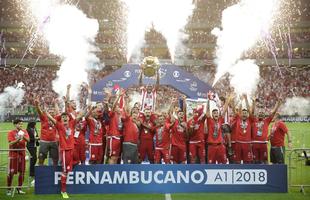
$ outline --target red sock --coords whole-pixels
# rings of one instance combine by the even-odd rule
[[[18,179],[18,186],[22,186],[24,178],[24,173],[20,173]]]
[[[61,177],[61,192],[66,192],[66,185],[67,175],[66,174],[62,174]]]
[[[7,186],[10,187],[11,187],[14,174],[11,174],[11,173],[7,175]]]

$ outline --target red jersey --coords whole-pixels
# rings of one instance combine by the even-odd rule
[[[103,133],[102,126],[101,122],[99,120],[92,117],[88,117],[90,118],[87,118],[87,123],[89,127],[89,143],[92,144],[102,144],[102,137]]]
[[[285,134],[289,133],[288,132],[288,129],[284,122],[282,121],[278,121],[272,125],[270,136],[271,146],[274,146],[279,147],[284,146],[284,140]]]
[[[255,118],[250,118],[251,122],[252,132],[252,142],[264,142],[268,140],[267,138],[268,136],[268,128],[273,118],[274,117],[269,116],[269,117],[262,119],[264,120],[259,120],[258,118],[254,117]]]
[[[189,120],[188,124],[188,128],[192,123],[194,120],[194,128],[193,132],[190,136],[190,141],[195,142],[204,141],[205,133],[204,135],[205,128],[204,124],[205,120],[198,120],[198,117],[194,117],[193,119]]]
[[[156,148],[168,149],[170,145],[170,127],[171,125],[167,119],[164,126],[155,128],[155,136],[156,140],[155,145]]]
[[[49,121],[47,116],[46,113],[42,113],[42,115],[40,115],[41,128],[41,132],[40,139],[42,141],[55,142],[56,140],[56,129],[54,125],[50,122]]]
[[[247,142],[245,143],[251,142],[251,122],[249,118],[244,121],[241,119],[240,115],[237,114],[234,119],[233,121],[232,128],[234,132],[236,141],[241,142]]]
[[[115,136],[120,137],[122,134],[123,127],[123,123],[121,119],[121,115],[120,115],[115,112],[111,111],[110,113],[109,111],[110,122],[109,127],[109,131],[107,135],[110,136]]]
[[[223,117],[219,117],[218,121],[216,122],[213,118],[209,117],[207,117],[208,134],[208,138],[207,142],[210,144],[215,144],[224,143],[224,141],[222,133],[222,129],[221,127],[224,122],[224,118]]]
[[[85,143],[85,136],[87,129],[87,122],[86,120],[82,120],[77,123],[75,121],[74,125],[75,123],[74,129],[75,131],[74,136],[75,140],[83,143],[84,141]]]
[[[59,142],[60,150],[70,150],[74,148],[74,139],[73,134],[74,136],[74,130],[73,128],[69,126],[65,126],[63,122],[61,121],[56,121],[56,125],[55,126],[58,132],[59,138]]]
[[[178,119],[177,118],[172,128],[172,136],[171,140],[172,145],[183,147],[185,147],[186,143],[187,136],[186,135],[186,128],[182,127],[180,124]]]
[[[10,142],[14,141],[19,138],[20,138],[19,133],[20,131],[23,132],[25,138],[29,138],[28,132],[25,130],[16,130],[16,129],[8,132],[8,137],[7,135],[8,142]],[[9,145],[9,149],[25,149],[27,141],[23,139],[21,140],[15,144],[11,145]],[[11,157],[16,155],[17,157],[17,153],[20,154],[25,154],[25,151],[10,151],[10,155]]]
[[[123,134],[124,138],[123,142],[130,142],[136,144],[138,144],[139,136],[139,129],[137,125],[135,124],[130,116],[125,116],[125,118],[123,118],[124,126],[124,130]]]
[[[142,126],[140,133],[140,139],[143,140],[153,140],[154,134],[154,117],[151,117],[154,115],[151,115],[150,119],[147,121],[146,122],[146,117],[143,115],[140,117],[142,121],[142,123],[146,124],[152,128],[150,129],[148,129]]]

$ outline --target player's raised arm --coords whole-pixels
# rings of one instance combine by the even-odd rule
[[[277,112],[282,102],[281,100],[278,100],[274,108],[270,114],[270,116],[272,116],[273,117]]]
[[[115,101],[113,103],[112,108],[113,113],[114,112],[119,100],[121,96],[121,94],[118,94],[116,97]]]
[[[89,106],[85,108],[84,108],[78,116],[77,115],[76,121],[78,122],[84,118],[87,118],[91,115],[92,111],[97,107],[93,107]]]
[[[51,116],[47,111],[46,114],[49,120],[55,125],[56,123],[56,119]]]
[[[142,64],[141,68],[141,72],[139,76],[139,87],[143,86],[142,85],[143,73],[143,68],[144,68]]]
[[[245,101],[247,110],[250,112],[250,107],[249,102],[247,96],[247,94],[243,94],[242,97]]]
[[[207,103],[206,107],[207,105],[206,112],[206,117],[209,118],[211,117],[210,112],[210,99],[208,99]]]
[[[125,95],[125,100],[124,98],[125,101],[124,106],[124,110],[126,113],[126,114],[130,115],[131,111],[130,113],[131,110],[129,104],[129,97],[125,94],[124,93],[121,95]]]
[[[58,104],[58,100],[57,99],[53,99],[53,102],[55,111],[55,115],[59,115],[60,114],[60,110]]]
[[[67,101],[69,102],[70,100],[70,94],[71,84],[68,84],[67,86],[66,95],[67,96],[65,96]]]
[[[39,116],[42,116],[43,112],[42,109],[39,104],[39,97],[37,97],[39,96],[35,97],[34,104],[37,112]]]
[[[158,91],[160,82],[160,80],[159,67],[156,71],[156,79],[155,90]]]
[[[249,114],[250,116],[254,116],[256,107],[256,100],[255,96],[252,100],[252,105],[250,111],[249,109]]]

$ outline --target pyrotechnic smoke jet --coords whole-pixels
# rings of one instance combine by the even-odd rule
[[[127,62],[133,53],[134,49],[140,49],[136,47],[141,47],[145,32],[153,23],[155,29],[163,34],[167,41],[167,45],[170,53],[172,62],[174,62],[175,54],[177,46],[180,45],[180,40],[185,36],[180,31],[186,24],[188,18],[192,13],[193,7],[192,0],[125,0],[121,0],[126,4],[128,8],[127,37]]]
[[[17,83],[16,86],[9,86],[4,89],[3,93],[0,94],[0,119],[1,121],[3,117],[10,109],[15,108],[21,104],[25,93],[24,89],[24,85],[21,81],[20,83]]]
[[[258,66],[252,61],[248,60],[244,61],[240,61],[242,54],[254,45],[261,38],[264,33],[268,32],[273,22],[273,16],[278,6],[278,0],[241,0],[240,2],[225,9],[222,13],[222,27],[213,29],[212,33],[217,36],[216,58],[217,70],[214,81],[213,86],[224,74],[229,73],[233,76],[231,84],[233,85],[235,89],[238,88],[237,92],[246,93],[250,93],[255,92],[257,81],[247,82],[242,82],[248,80],[257,80],[259,76]],[[236,79],[246,76],[248,77],[242,81]],[[245,84],[249,84],[247,88],[241,88]],[[246,67],[247,63],[250,66]]]
[[[99,25],[97,20],[88,18],[85,14],[74,5],[70,5],[57,0],[29,0],[29,6],[33,14],[37,19],[38,23],[41,23],[41,26],[43,34],[48,43],[50,53],[60,56],[63,59],[59,70],[57,73],[57,78],[53,82],[53,89],[60,95],[65,95],[66,84],[71,84],[73,88],[73,98],[76,98],[80,84],[84,82],[88,82],[87,74],[87,70],[98,66],[99,60],[93,52],[98,49],[94,46],[95,38],[99,29]]]

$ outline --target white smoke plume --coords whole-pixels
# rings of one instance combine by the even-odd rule
[[[244,93],[250,95],[254,95],[257,85],[259,81],[259,68],[254,62],[254,60],[248,60],[250,59],[245,60],[240,60],[228,70],[231,75],[231,78],[230,82],[232,87],[234,87],[234,90],[236,94],[240,95]]]
[[[286,115],[294,115],[296,114],[302,116],[310,116],[310,98],[298,97],[287,98],[285,104],[280,108],[281,114]]]
[[[16,87],[10,86],[5,88],[3,92],[3,93],[0,94],[0,120],[2,119],[3,115],[5,115],[10,109],[15,108],[21,104],[22,103],[25,92],[23,88],[24,86],[25,85],[21,82],[14,86]]]
[[[139,42],[144,36],[146,29],[153,24],[156,30],[162,33],[166,39],[169,51],[171,56],[172,62],[174,61],[176,48],[180,41],[182,36],[180,33],[180,29],[182,29],[186,25],[187,19],[192,13],[194,6],[192,3],[192,0],[147,0],[122,0],[127,5],[128,9],[127,35],[127,60],[129,60],[132,54],[134,49],[143,45]]]
[[[217,73],[216,73],[213,85],[226,73],[230,72],[230,68],[237,64],[243,53],[255,45],[259,39],[262,39],[264,35],[268,32],[273,22],[275,12],[278,8],[278,0],[241,0],[240,2],[225,9],[222,13],[222,29],[218,28],[213,29],[212,33],[217,37],[216,58],[215,62],[217,65]],[[244,76],[254,76],[251,78],[256,78],[257,74],[253,74],[258,70],[254,69],[248,69],[254,73],[249,75],[246,70],[237,71],[233,70],[236,73],[240,73],[239,77]],[[246,82],[234,81],[235,84],[250,84]]]
[[[75,6],[63,3],[57,0],[46,0],[42,1],[34,0],[29,0],[33,14],[41,24],[43,34],[48,43],[50,53],[60,56],[63,60],[59,70],[57,73],[57,79],[53,81],[53,89],[60,95],[64,95],[66,90],[66,85],[71,84],[72,86],[72,95],[75,100],[77,97],[79,85],[83,82],[88,82],[87,75],[87,70],[98,66],[99,60],[93,52],[98,49],[94,46],[95,38],[99,29],[99,25],[97,20],[88,18],[85,13],[84,13]]]
[[[132,108],[136,102],[142,103],[141,102],[141,97],[142,99],[141,93],[140,93],[136,91],[135,91],[131,93],[130,94],[130,101],[129,105],[131,109]]]

